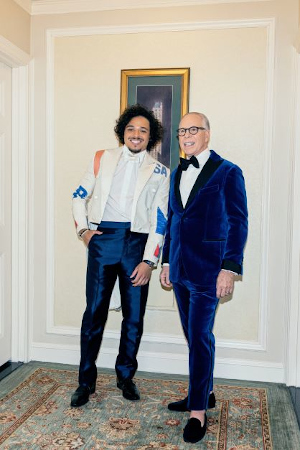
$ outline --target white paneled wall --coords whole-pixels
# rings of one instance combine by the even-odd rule
[[[215,326],[217,341],[216,376],[281,382],[285,380],[287,307],[289,298],[289,248],[292,165],[292,124],[290,118],[293,114],[291,78],[293,73],[292,42],[297,30],[297,1],[291,0],[282,7],[279,1],[240,4],[193,6],[183,8],[136,10],[133,19],[132,11],[117,11],[78,15],[33,16],[32,29],[33,52],[35,57],[34,86],[34,178],[35,190],[33,195],[35,232],[30,267],[34,267],[34,291],[32,299],[32,341],[30,345],[30,358],[38,360],[79,363],[79,328],[84,307],[85,249],[77,239],[73,228],[70,205],[71,195],[95,149],[116,146],[113,128],[119,113],[121,69],[172,67],[191,67],[190,110],[204,111],[212,121],[212,147],[224,157],[237,163],[244,170],[249,201],[249,216],[250,232],[245,254],[245,272],[242,281],[237,282],[233,299],[220,305]],[[139,369],[175,373],[187,373],[187,351],[172,294],[160,290],[157,270],[151,283],[149,303],[145,321],[145,331],[139,355]],[[113,367],[118,346],[120,313],[111,312],[98,363],[103,366]]]

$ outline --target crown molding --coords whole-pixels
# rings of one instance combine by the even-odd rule
[[[14,0],[14,2],[18,4],[21,7],[27,12],[30,14],[31,14],[32,4],[32,0]]]
[[[51,41],[54,37],[71,36],[84,36],[118,34],[168,32],[191,31],[202,29],[202,30],[207,29],[211,30],[216,29],[222,29],[248,27],[268,27],[270,35],[275,33],[273,31],[275,22],[273,18],[267,18],[265,19],[242,20],[220,21],[194,22],[171,23],[155,24],[147,24],[123,26],[106,26],[86,27],[64,28],[50,28],[46,30],[47,37],[47,41],[49,45],[49,50],[48,55],[51,55],[53,51],[53,44]]]
[[[24,66],[28,64],[30,60],[30,55],[25,52],[5,38],[0,35],[0,61],[6,64],[11,67],[15,67]]]
[[[56,14],[83,12],[102,11],[109,10],[155,8],[189,6],[195,6],[228,3],[240,3],[269,2],[275,0],[31,0],[31,15]],[[14,0],[20,3],[26,3],[30,0]]]

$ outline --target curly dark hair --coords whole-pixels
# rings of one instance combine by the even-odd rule
[[[163,127],[159,120],[155,118],[153,112],[147,109],[140,104],[136,104],[126,108],[117,121],[114,130],[117,136],[120,143],[124,145],[124,135],[125,129],[127,125],[134,117],[141,116],[145,118],[149,121],[150,125],[150,135],[149,142],[147,146],[147,150],[149,151],[159,142],[160,142],[163,136]]]

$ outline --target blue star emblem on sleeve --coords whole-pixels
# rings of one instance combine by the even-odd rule
[[[86,189],[85,189],[80,185],[77,189],[73,194],[73,198],[77,198],[78,196],[82,198],[83,199],[87,197],[87,193]]]

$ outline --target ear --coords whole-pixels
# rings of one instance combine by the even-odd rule
[[[206,130],[205,133],[206,139],[205,139],[207,143],[210,141],[210,130]]]

